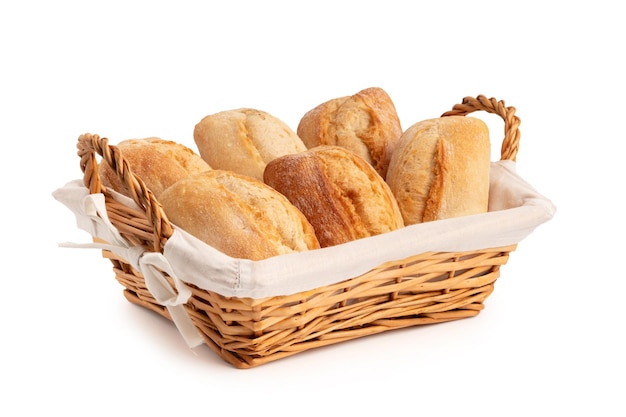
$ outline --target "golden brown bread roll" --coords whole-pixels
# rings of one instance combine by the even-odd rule
[[[220,170],[211,170],[178,181],[163,192],[159,199],[165,213],[171,222],[197,238],[232,257],[256,260],[264,259],[272,256],[318,248],[320,247],[312,227],[303,214],[288,201],[284,196],[260,181],[228,171]]]
[[[293,130],[281,120],[266,112],[254,109],[243,108],[234,110],[228,110],[206,116],[194,127],[194,139],[202,157],[206,161],[215,169],[228,170],[252,177],[262,181],[265,165],[274,158],[287,154],[300,152],[306,149],[305,145]]]
[[[488,211],[490,159],[491,150],[487,125],[480,119],[462,116],[450,116],[421,121],[408,128],[403,134],[391,160],[386,180],[396,199],[402,213],[405,225],[485,212]]]
[[[320,145],[332,145],[345,147],[358,155],[373,166],[381,176],[385,178],[390,158],[402,133],[401,124],[394,105],[390,97],[382,88],[372,87],[363,90],[351,96],[336,98],[323,103],[306,113],[302,118],[297,128],[297,133],[307,147],[311,148]]]
[[[267,164],[264,175],[265,182],[288,198],[306,217],[313,226],[321,247],[327,247],[395,230],[403,226],[402,217],[396,202],[388,186],[373,167],[355,154],[342,147],[321,145],[297,154],[287,155],[276,159]]]
[[[210,165],[191,149],[179,143],[154,137],[142,139],[129,139],[120,142],[117,147],[135,175],[141,179],[152,193],[158,198],[162,191],[177,181],[190,175],[202,172],[211,169]],[[99,173],[103,184],[127,196],[131,195],[128,189],[121,181],[117,175],[109,165],[104,163],[99,165]]]

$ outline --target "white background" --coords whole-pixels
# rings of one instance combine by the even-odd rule
[[[0,8],[0,101],[2,256],[0,390],[0,415],[219,415],[489,415],[625,415],[624,306],[624,224],[621,201],[624,190],[623,153],[624,41],[623,16],[609,1],[541,2],[541,6],[483,1],[418,3],[358,1],[196,3],[186,2],[3,2]],[[250,370],[233,369],[205,347],[192,354],[169,322],[126,301],[107,261],[97,251],[59,248],[59,241],[87,242],[90,237],[75,228],[73,215],[50,195],[54,189],[81,176],[75,145],[80,133],[98,133],[116,142],[127,138],[157,136],[193,146],[192,128],[204,115],[231,108],[252,107],[271,112],[294,128],[305,111],[326,100],[373,86],[383,87],[393,99],[404,128],[420,120],[438,116],[466,96],[484,94],[516,107],[523,124],[517,171],[558,207],[557,215],[518,245],[479,317],[445,324],[396,331],[307,352]],[[497,159],[502,124],[489,120]]]

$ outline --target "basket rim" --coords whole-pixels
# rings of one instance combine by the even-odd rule
[[[165,256],[179,276],[184,276],[186,281],[204,289],[214,291],[225,296],[253,298],[262,298],[306,291],[363,274],[386,263],[408,258],[417,254],[433,252],[468,252],[498,248],[516,244],[530,234],[536,227],[552,218],[556,209],[550,200],[537,192],[515,172],[516,163],[511,161],[492,162],[492,170],[506,179],[494,179],[492,191],[497,194],[501,193],[518,205],[492,207],[490,212],[412,225],[390,232],[326,248],[281,255],[257,261],[230,257],[173,225],[172,232],[159,251]],[[107,213],[114,203],[124,208],[124,203],[131,205],[129,213],[143,214],[144,218],[133,218],[126,223],[115,223],[126,227],[141,228],[147,242],[143,248],[150,251],[150,222],[142,211],[137,208],[131,199],[109,190],[100,211]],[[84,185],[79,184],[79,195],[67,196],[60,193],[56,196],[79,216],[84,216],[80,207],[84,198],[95,198]],[[78,224],[90,223],[98,219],[82,220]],[[106,241],[107,235],[97,236]],[[115,233],[120,230],[111,224],[116,229],[110,232]]]

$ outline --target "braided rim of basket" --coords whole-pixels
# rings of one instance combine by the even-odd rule
[[[155,251],[161,251],[173,232],[173,228],[157,199],[141,179],[134,175],[128,163],[123,157],[122,153],[115,145],[110,145],[108,139],[95,134],[86,133],[79,137],[77,146],[81,169],[84,174],[83,182],[91,194],[108,192],[100,179],[96,154],[100,155],[103,161],[109,165],[130,191],[132,199],[143,209],[153,227]],[[501,149],[501,159],[515,161],[519,146],[520,133],[519,128],[520,120],[515,114],[516,108],[505,105],[504,101],[499,101],[493,98],[488,98],[483,95],[475,97],[465,97],[461,103],[453,106],[452,110],[443,113],[441,117],[452,116],[463,116],[476,111],[483,111],[499,115],[504,121],[504,128],[505,134]]]
[[[77,146],[81,169],[84,173],[83,182],[91,194],[108,192],[106,187],[102,184],[98,168],[96,153],[112,168],[131,193],[131,197],[143,210],[152,226],[155,237],[154,242],[154,251],[161,251],[167,240],[173,234],[173,228],[159,203],[154,195],[140,178],[134,175],[128,163],[117,146],[109,145],[108,139],[95,134],[86,133],[79,137]]]

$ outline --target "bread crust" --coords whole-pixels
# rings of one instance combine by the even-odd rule
[[[388,186],[372,166],[352,152],[340,146],[320,145],[302,153],[284,156],[276,159],[267,165],[264,176],[265,182],[286,196],[305,216],[313,226],[321,247],[327,247],[395,230],[403,226],[402,217],[396,202]]]
[[[321,145],[327,145],[340,146],[350,150],[372,165],[381,176],[385,178],[391,156],[402,133],[401,124],[393,102],[390,97],[382,88],[372,87],[360,91],[354,95],[332,99],[317,106],[309,111],[301,118],[297,130],[298,135],[309,149]]]
[[[205,116],[194,128],[193,136],[201,157],[216,169],[228,170],[255,178],[262,181],[265,165],[276,157],[306,150],[305,145],[295,132],[283,121],[266,112],[256,109],[243,108],[239,109],[228,110]]]
[[[282,195],[270,187],[258,180],[229,171],[221,170],[213,170],[186,178],[174,184],[163,192],[159,200],[166,214],[172,223],[217,249],[232,257],[255,260],[259,260],[278,255],[307,250],[316,249],[320,247],[312,227],[303,214]]]
[[[451,116],[426,120],[414,124],[405,131],[391,160],[386,180],[397,201],[406,225],[466,215],[476,214],[488,211],[490,156],[491,151],[488,128],[481,119],[463,116]]]
[[[210,165],[205,162],[200,156],[191,149],[179,143],[155,137],[140,139],[128,139],[120,142],[117,146],[135,176],[140,178],[146,186],[157,198],[169,186],[182,178],[211,169]],[[99,174],[104,185],[111,188],[120,193],[130,197],[130,191],[111,167],[103,162],[99,167]]]

